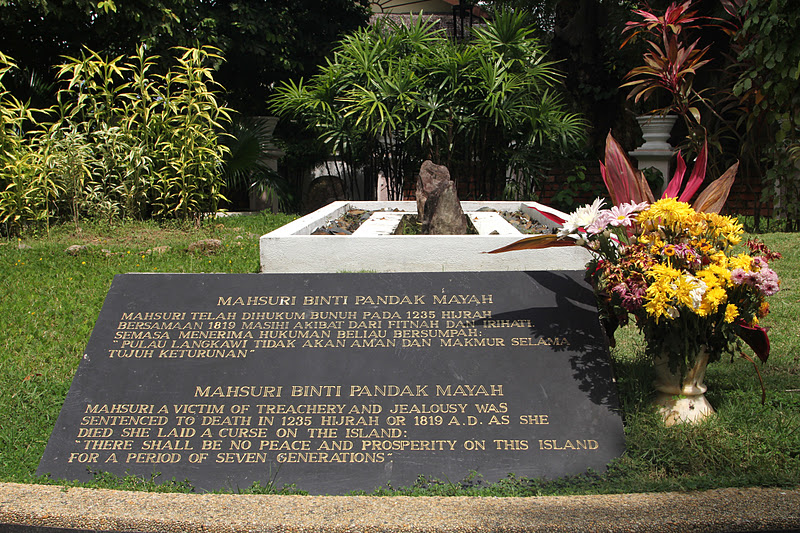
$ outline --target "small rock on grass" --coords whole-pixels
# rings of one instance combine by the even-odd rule
[[[160,246],[149,249],[144,253],[148,255],[155,254],[159,254],[159,255],[167,252],[171,250],[171,247],[167,245],[163,245],[165,246]],[[220,244],[221,246],[221,241]]]
[[[207,255],[211,255],[216,253],[222,246],[222,241],[218,239],[207,239],[198,241],[189,245],[188,251],[192,253],[202,253]]]
[[[89,249],[87,245],[72,245],[65,249],[65,253],[66,253],[72,256],[76,256],[81,253]]]

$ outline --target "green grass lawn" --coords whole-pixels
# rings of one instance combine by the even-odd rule
[[[20,240],[0,241],[0,475],[0,481],[29,483],[42,482],[34,474],[114,274],[130,272],[198,272],[251,273],[259,270],[259,236],[292,219],[284,215],[258,215],[215,219],[198,228],[165,227],[150,223],[123,223],[111,228],[99,224],[65,225],[52,229],[49,235],[29,235]],[[761,404],[761,389],[752,364],[743,359],[723,360],[708,368],[709,399],[719,414],[704,425],[664,428],[647,402],[652,378],[650,364],[644,359],[642,340],[631,328],[621,332],[618,347],[612,352],[624,414],[627,452],[606,471],[550,481],[513,478],[491,485],[474,476],[460,482],[427,480],[392,494],[456,494],[517,495],[597,493],[697,489],[736,486],[797,486],[800,479],[800,325],[800,234],[770,233],[758,237],[785,257],[772,265],[782,279],[781,291],[770,300],[772,312],[762,323],[771,329],[772,353],[769,362],[759,366],[767,391],[766,403]],[[100,476],[94,485],[155,490],[187,490],[186,485],[169,483],[158,488],[151,480],[117,479]],[[187,252],[190,243],[209,237],[222,240],[220,252],[209,256]],[[72,243],[89,245],[75,257],[63,251]],[[254,487],[256,493],[272,487]]]

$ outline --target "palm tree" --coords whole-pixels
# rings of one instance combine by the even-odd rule
[[[382,172],[390,179],[390,193],[398,198],[425,158],[448,166],[463,196],[491,198],[502,194],[509,170],[530,181],[536,160],[582,142],[585,125],[578,115],[565,111],[558,95],[559,73],[553,64],[545,60],[545,53],[522,14],[504,10],[487,26],[473,29],[473,41],[456,43],[421,15],[407,25],[384,19],[343,39],[328,64],[309,82],[288,82],[279,87],[271,103],[276,114],[304,122],[328,142],[333,151],[364,167],[366,176]]]
[[[231,121],[228,133],[223,142],[228,148],[223,168],[223,175],[228,191],[246,191],[249,196],[277,199],[281,208],[285,208],[291,199],[285,182],[274,167],[279,151],[273,143],[273,132],[277,119],[273,117],[244,117],[238,116]]]

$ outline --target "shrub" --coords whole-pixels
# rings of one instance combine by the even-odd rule
[[[11,233],[28,223],[69,217],[76,222],[82,217],[88,216],[198,220],[206,213],[215,211],[220,200],[224,199],[221,166],[226,149],[219,139],[231,112],[217,98],[222,89],[214,82],[211,64],[223,59],[210,47],[176,49],[178,54],[166,74],[157,73],[156,58],[147,56],[143,46],[134,55],[107,58],[87,49],[78,57],[68,57],[58,68],[59,83],[58,104],[44,112],[43,119],[9,95],[2,89],[2,75],[16,65],[0,55],[0,111],[2,118],[0,193],[0,220]]]
[[[545,52],[521,13],[500,12],[488,26],[473,29],[474,37],[470,42],[456,43],[421,15],[405,25],[384,19],[341,40],[332,60],[309,82],[283,83],[272,100],[273,110],[282,117],[296,119],[314,129],[351,167],[362,166],[366,175],[377,176],[380,171],[390,179],[390,196],[397,198],[424,158],[448,166],[457,183],[463,180],[473,187],[469,196],[488,198],[502,195],[509,170],[526,182],[534,178],[537,160],[581,143],[586,124],[580,117],[565,110],[557,91],[562,75],[545,57]]]

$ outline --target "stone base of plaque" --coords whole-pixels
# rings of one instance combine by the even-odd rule
[[[510,212],[521,211],[543,224],[554,228],[553,223],[534,209],[549,211],[547,206],[533,202],[462,202],[462,209],[478,231],[478,235],[392,235],[403,214],[416,214],[416,202],[341,201],[333,203],[261,237],[261,273],[370,271],[384,272],[520,271],[529,270],[582,270],[590,258],[589,252],[581,247],[565,247],[492,255],[484,253],[518,241],[525,236],[498,214],[479,210],[485,208]],[[314,230],[338,218],[352,208],[377,212],[354,233],[348,236],[310,235]]]
[[[229,533],[294,531],[331,533],[361,531],[393,533],[399,531],[461,532],[502,531],[529,532],[582,531],[648,532],[657,531],[797,531],[800,527],[800,490],[780,488],[734,488],[698,492],[519,498],[390,497],[272,496],[219,494],[164,494],[0,483],[0,530],[10,533],[73,533],[77,531],[130,532],[202,531],[208,533]]]

